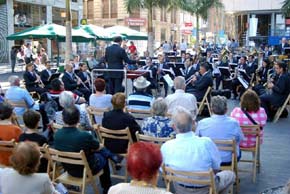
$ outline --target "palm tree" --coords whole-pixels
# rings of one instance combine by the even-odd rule
[[[148,41],[148,50],[150,54],[150,56],[153,56],[154,49],[153,30],[153,8],[155,7],[164,8],[168,8],[170,9],[178,7],[182,5],[183,5],[183,0],[125,0],[125,6],[128,12],[131,13],[135,10],[138,9],[143,8],[147,9],[148,13],[147,19]]]
[[[282,11],[285,17],[286,16],[290,16],[290,0],[285,0],[282,4]]]
[[[181,7],[184,10],[188,12],[193,15],[196,15],[196,41],[195,45],[197,49],[197,47],[199,43],[199,27],[200,29],[199,22],[199,18],[206,20],[208,16],[208,12],[210,8],[215,7],[223,7],[223,5],[220,0],[185,0],[185,1]]]
[[[66,42],[65,57],[65,61],[66,63],[69,62],[71,56],[72,50],[72,29],[71,16],[70,1],[72,0],[66,0]]]

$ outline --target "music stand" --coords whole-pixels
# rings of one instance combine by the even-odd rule
[[[290,47],[285,47],[284,50],[284,55],[290,55]]]
[[[229,63],[229,64],[231,68],[231,69],[235,69],[238,65],[237,63]]]
[[[250,82],[251,79],[247,74],[245,70],[241,70],[239,69],[240,74],[242,78],[248,82]]]
[[[223,76],[226,78],[229,78],[231,74],[229,70],[229,67],[218,67],[218,68]]]

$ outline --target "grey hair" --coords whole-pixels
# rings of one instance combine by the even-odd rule
[[[218,96],[220,95],[212,97],[211,102],[211,108],[214,114],[218,115],[222,115],[226,114],[227,110],[227,101],[226,97],[222,96]]]
[[[67,108],[73,106],[75,104],[75,100],[72,92],[68,91],[64,91],[60,94],[59,98],[59,102],[60,106],[64,107],[62,108]]]
[[[160,116],[165,116],[167,112],[168,108],[168,107],[165,100],[163,98],[159,98],[155,100],[152,105],[152,111],[153,115]]]
[[[20,79],[19,78],[17,75],[13,75],[9,77],[8,80],[11,86],[15,86],[16,85],[16,81]]]
[[[175,78],[174,81],[174,87],[176,90],[179,89],[183,89],[184,91],[185,87],[185,78],[181,76],[179,76]]]
[[[193,125],[193,119],[191,114],[188,110],[183,107],[179,106],[178,105],[173,113],[172,118],[172,123],[177,133],[185,133],[191,131],[192,131]]]

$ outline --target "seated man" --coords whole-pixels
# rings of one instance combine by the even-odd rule
[[[274,65],[275,71],[278,77],[277,81],[272,80],[272,82],[268,83],[267,87],[272,91],[271,93],[264,91],[264,92],[260,97],[261,101],[261,105],[265,110],[268,116],[268,118],[273,116],[273,113],[271,116],[271,106],[276,107],[276,108],[282,106],[282,105],[288,96],[290,92],[290,86],[289,88],[290,82],[290,77],[288,73],[287,72],[287,65],[284,63],[277,63]]]
[[[182,107],[177,107],[172,117],[173,127],[177,134],[176,139],[170,140],[163,144],[161,148],[163,159],[164,164],[176,170],[186,171],[190,172],[199,171],[208,171],[211,167],[216,174],[215,182],[216,186],[216,190],[221,194],[226,194],[231,186],[234,182],[235,178],[234,172],[230,171],[223,171],[219,172],[221,160],[220,155],[216,146],[209,137],[199,137],[194,134],[192,130],[194,121],[189,111]],[[184,194],[201,193],[208,192],[208,187],[204,186],[193,185],[186,183],[174,182],[175,190],[177,194]]]
[[[111,159],[117,163],[119,162],[117,157],[110,152],[105,148],[100,149],[99,143],[89,132],[80,130],[76,127],[78,123],[80,118],[80,114],[79,110],[75,107],[69,107],[71,108],[64,109],[62,113],[64,123],[64,127],[56,132],[54,138],[54,145],[55,149],[62,151],[71,152],[80,152],[82,149],[85,153],[91,170],[94,175],[103,169],[103,173],[100,177],[100,181],[103,189],[103,193],[107,193],[107,192],[111,185],[110,171],[107,158]],[[64,165],[64,169],[68,171],[71,176],[79,177],[83,177],[83,167],[75,165],[70,165],[66,164],[68,165]]]
[[[136,92],[129,95],[127,101],[127,108],[129,109],[146,110],[150,110],[151,105],[154,99],[150,94],[146,93],[147,88],[150,84],[150,82],[146,80],[147,79],[142,76],[141,76],[134,80],[133,84],[136,90]]]
[[[185,89],[186,85],[185,86],[185,81],[184,77],[180,76],[179,76],[174,79],[174,83],[175,93],[173,94],[168,95],[165,99],[166,102],[168,106],[168,113],[172,114],[176,108],[177,106],[181,106],[185,108],[190,112],[194,120],[197,113],[197,104],[195,96],[191,94],[187,93],[185,93]]]
[[[210,88],[213,84],[212,76],[210,71],[209,70],[209,64],[205,62],[200,65],[200,67],[199,74],[200,72],[201,76],[193,76],[191,83],[193,88],[186,91],[186,92],[194,94],[198,102],[202,101],[203,98],[209,86]]]
[[[196,135],[203,137],[208,137],[213,140],[217,139],[218,140],[229,140],[236,139],[238,161],[241,156],[239,146],[240,142],[244,137],[243,133],[237,120],[234,119],[226,115],[227,109],[227,98],[220,96],[214,96],[211,100],[211,109],[213,114],[210,118],[206,118],[198,122],[197,130],[196,131]],[[220,151],[222,161],[222,165],[231,165],[231,152]]]

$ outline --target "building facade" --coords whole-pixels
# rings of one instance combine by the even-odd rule
[[[129,14],[125,7],[124,0],[84,0],[84,18],[88,18],[88,23],[93,24],[98,26],[107,27],[118,25],[127,26],[133,29],[143,32],[148,32],[147,27],[148,18],[148,14],[146,9],[135,10],[133,13]],[[186,13],[176,9],[169,11],[166,9],[154,8],[153,13],[153,29],[154,33],[155,47],[159,46],[161,42],[166,41],[179,41],[183,38],[188,39],[192,32],[187,32],[182,29],[185,23],[189,23],[195,20],[191,16]]]
[[[27,41],[32,41],[32,40],[12,41],[7,41],[6,38],[9,35],[29,28],[34,26],[38,26],[44,24],[54,23],[62,25],[65,25],[65,0],[2,0],[0,6],[0,26],[0,63],[8,64],[9,58],[9,51],[12,46],[19,46]],[[80,20],[83,16],[83,4],[82,0],[71,0],[71,4],[72,22],[73,26],[78,26]],[[40,46],[45,48],[50,56],[56,56],[56,42],[46,39],[42,39],[40,40],[33,40],[33,44],[35,46]],[[64,50],[62,47],[61,51]]]

